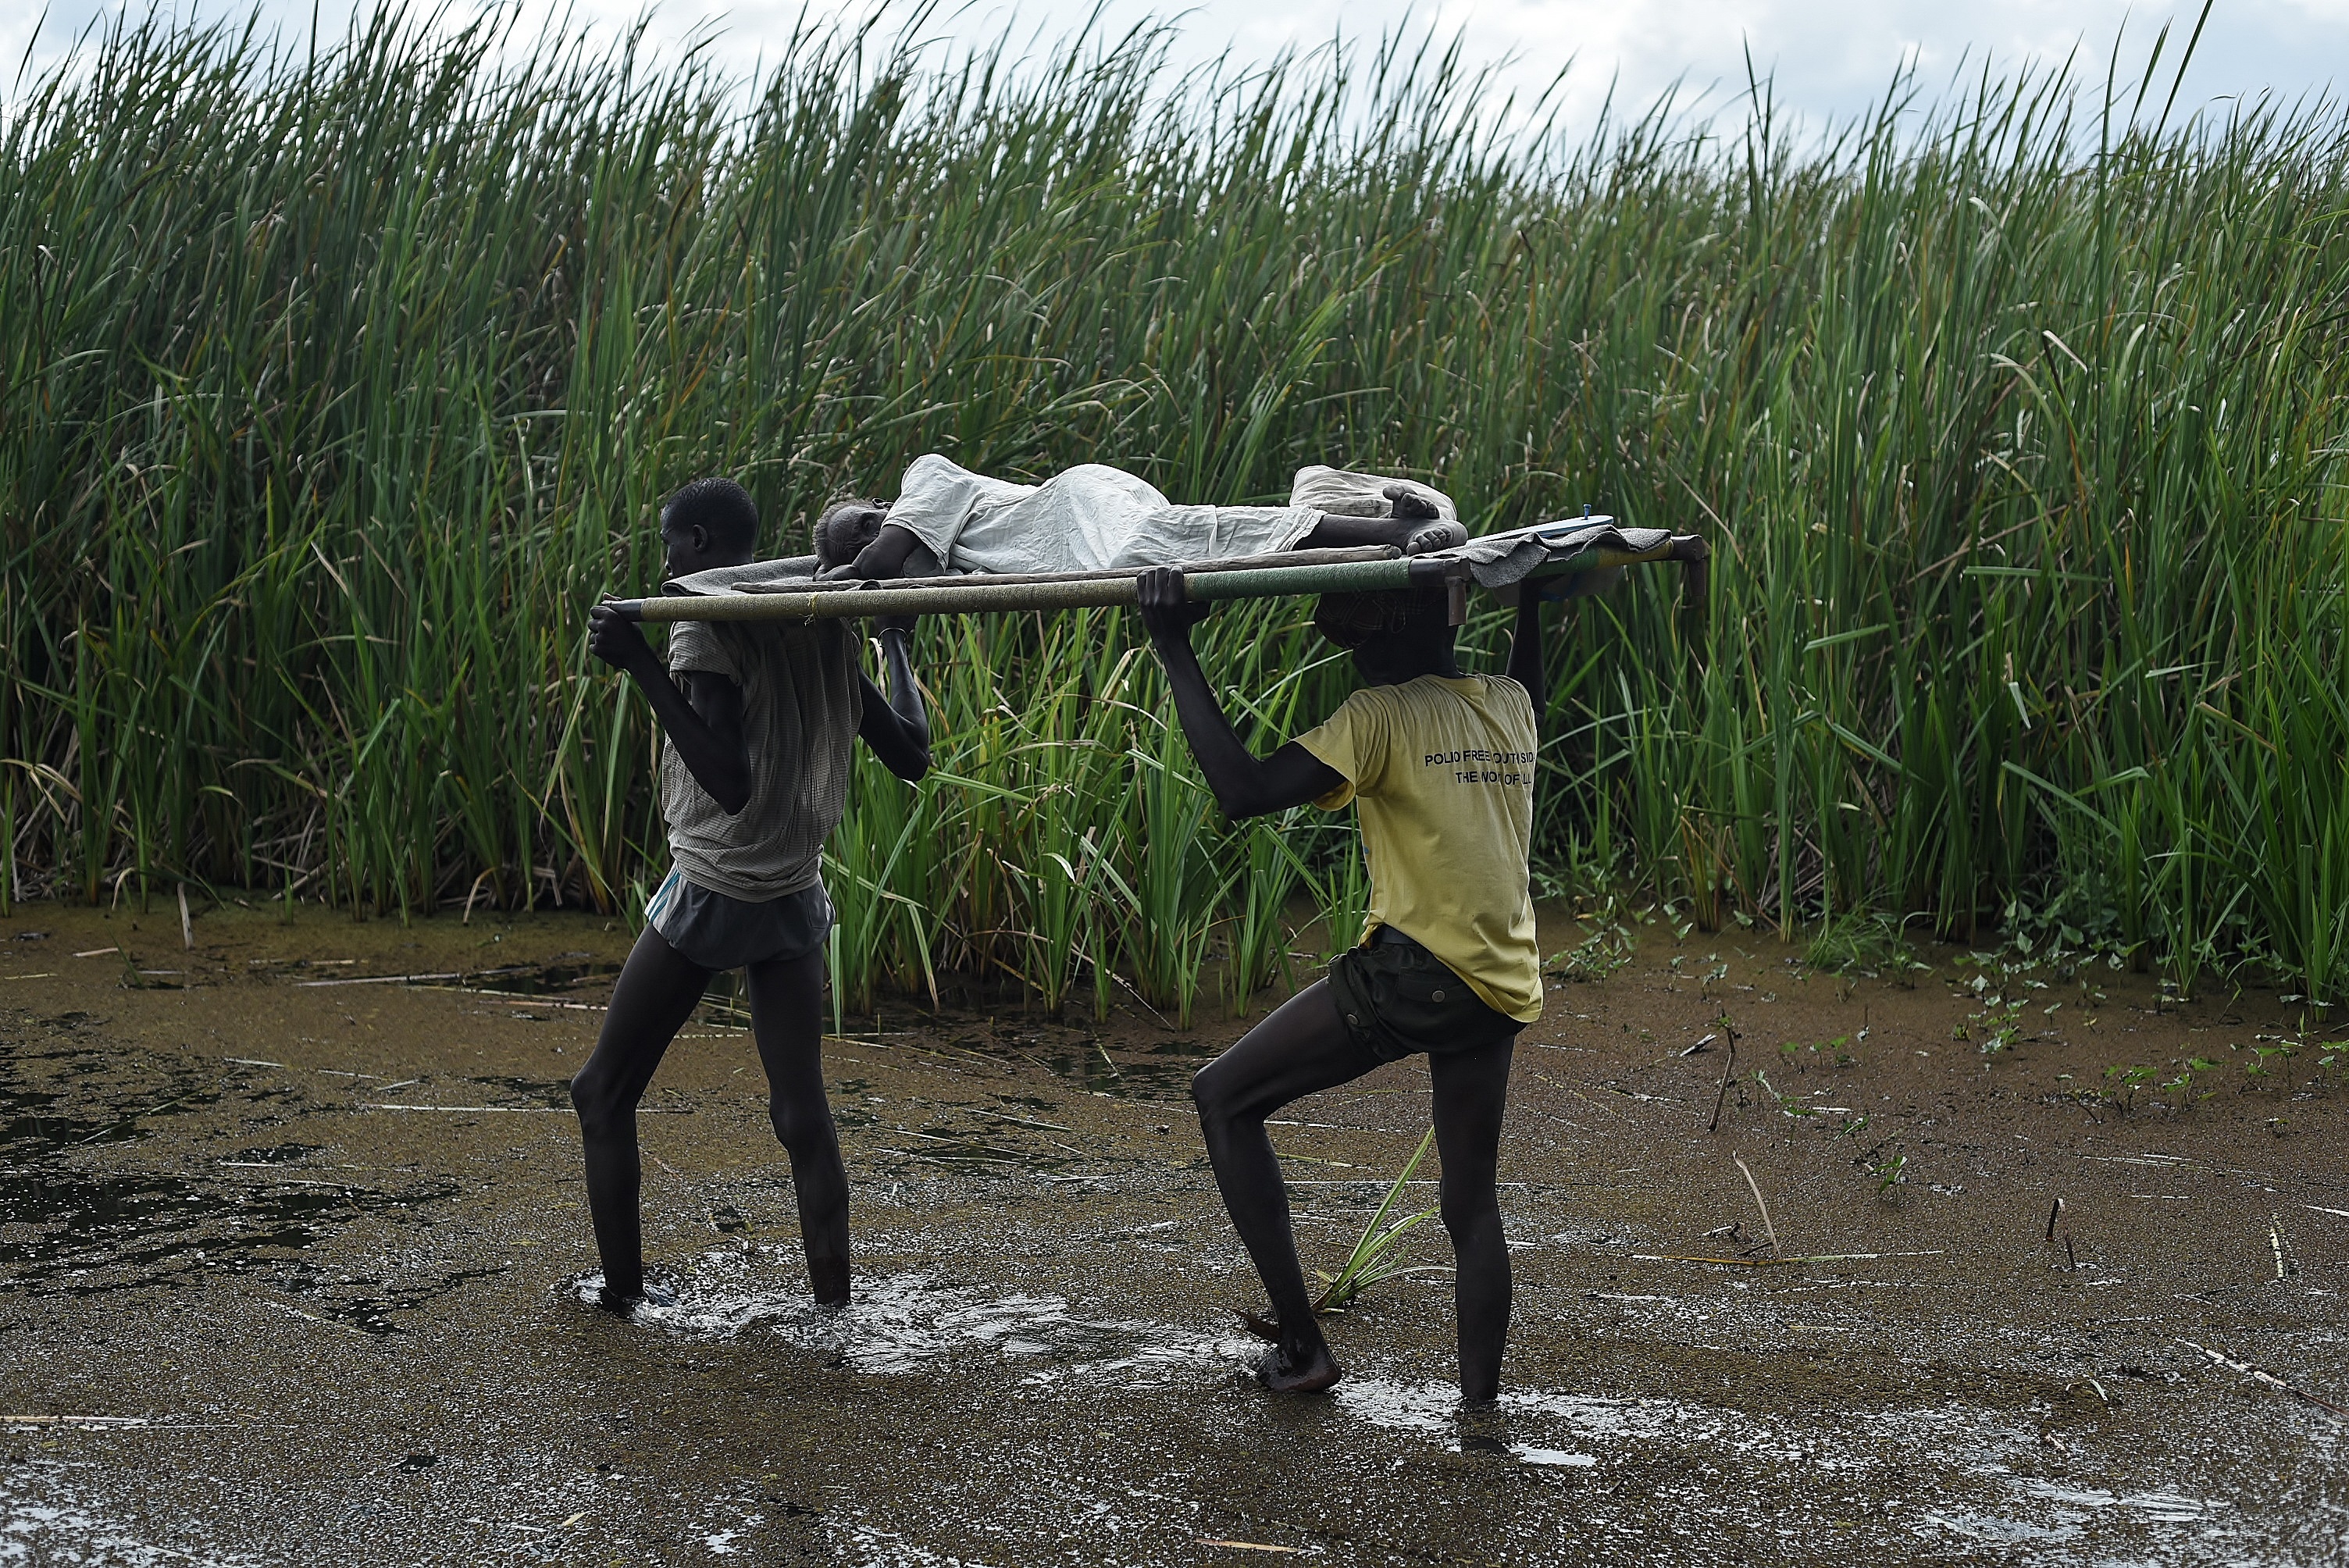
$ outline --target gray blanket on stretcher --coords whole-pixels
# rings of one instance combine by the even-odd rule
[[[1438,557],[1467,561],[1473,580],[1487,589],[1500,590],[1505,603],[1515,603],[1514,587],[1546,564],[1599,548],[1643,554],[1666,545],[1672,537],[1668,529],[1623,528],[1608,517],[1589,516],[1472,538],[1464,544]],[[1565,596],[1578,598],[1606,592],[1621,577],[1623,567],[1574,573]]]

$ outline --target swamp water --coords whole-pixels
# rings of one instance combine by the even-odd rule
[[[1951,1037],[1982,1004],[1953,987],[1841,984],[1749,951],[1703,993],[1657,954],[1599,985],[1562,987],[1520,1050],[1503,1173],[1518,1296],[1504,1406],[1464,1419],[1453,1397],[1448,1290],[1440,1274],[1381,1285],[1331,1330],[1350,1375],[1328,1399],[1266,1400],[1229,1308],[1255,1301],[1179,1094],[1190,1064],[1238,1029],[1086,1028],[1016,1016],[889,1015],[827,1044],[827,1071],[856,1193],[857,1297],[838,1315],[813,1310],[753,1052],[720,1008],[689,1026],[656,1081],[644,1120],[647,1250],[677,1298],[625,1324],[581,1305],[591,1262],[563,1085],[590,1046],[622,934],[574,920],[514,923],[490,934],[579,971],[527,995],[492,993],[471,930],[204,923],[135,965],[179,970],[171,990],[124,985],[125,963],[0,948],[0,1563],[755,1563],[1662,1562],[2323,1563],[2340,1560],[2349,1506],[2334,1417],[2211,1363],[2190,1339],[2337,1403],[2349,1378],[2340,1291],[2349,1226],[2339,1093],[2307,1058],[2165,1110],[2105,1068],[2230,1053],[2285,1028],[2246,1000],[2181,1009],[2116,994],[2085,1023],[1984,1055]],[[1309,1265],[1340,1256],[1425,1126],[1425,1077],[1405,1063],[1294,1109],[1278,1128]],[[1736,1076],[1717,1136],[1703,1133],[1722,1072],[1718,1047],[1685,1055],[1726,1004],[1768,1084]],[[107,946],[124,923],[45,912],[57,953]],[[1775,1265],[1735,1156],[1753,1171],[1785,1251],[1826,1261]],[[1413,1264],[1447,1261],[1433,1224],[1413,1234]]]

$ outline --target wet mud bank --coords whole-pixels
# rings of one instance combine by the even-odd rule
[[[1449,1282],[1432,1272],[1378,1285],[1331,1335],[1350,1375],[1330,1398],[1275,1403],[1255,1389],[1231,1307],[1258,1305],[1183,1098],[1189,1070],[1246,1026],[1212,1016],[1193,1031],[892,1004],[827,1045],[827,1076],[856,1193],[857,1298],[838,1316],[812,1310],[754,1051],[721,997],[671,1050],[643,1117],[647,1246],[677,1299],[624,1324],[580,1305],[592,1260],[564,1083],[589,1049],[627,933],[585,918],[398,924],[224,913],[194,922],[36,908],[0,925],[0,1563],[1039,1563],[1766,1562],[2341,1562],[2349,1513],[2335,1406],[2348,1404],[2349,1047],[2271,991],[2170,1003],[2137,975],[2007,972],[1940,949],[1906,979],[1820,974],[1751,935],[1651,940],[1603,980],[1559,984],[1518,1051],[1503,1174],[1518,1297],[1502,1410],[1464,1419],[1454,1407]],[[1298,1106],[1278,1128],[1308,1264],[1335,1268],[1427,1125],[1425,1072],[1406,1063]],[[1413,1265],[1449,1262],[1433,1222],[1408,1241]]]

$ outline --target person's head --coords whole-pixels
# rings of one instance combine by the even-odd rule
[[[693,480],[674,492],[661,507],[660,530],[667,553],[666,574],[674,579],[713,568],[746,563],[754,558],[759,525],[756,505],[742,487],[730,479],[713,477]]]
[[[1449,623],[1448,594],[1441,588],[1365,593],[1327,593],[1318,601],[1313,624],[1325,638],[1350,652],[1359,676],[1370,685],[1398,684],[1424,674],[1456,675],[1454,650],[1456,629]]]
[[[886,505],[878,501],[854,497],[838,500],[820,517],[814,531],[814,549],[821,568],[828,569],[853,562],[863,550],[875,540],[886,521]]]

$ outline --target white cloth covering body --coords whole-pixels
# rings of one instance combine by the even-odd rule
[[[1100,464],[1080,465],[1031,487],[975,474],[938,454],[928,454],[909,464],[887,521],[909,530],[948,572],[1006,574],[1114,570],[1269,553],[1290,550],[1319,522],[1320,511],[1304,507],[1223,507],[1175,505],[1144,480]]]

